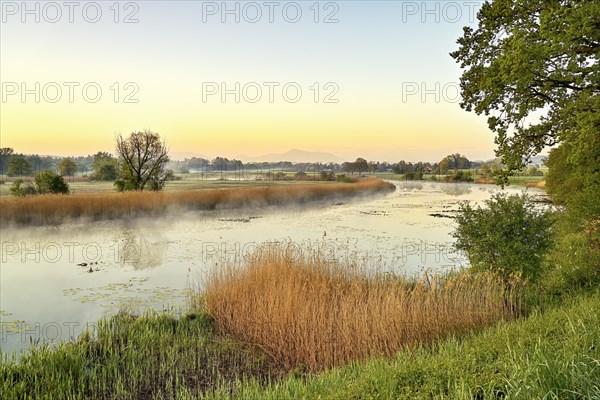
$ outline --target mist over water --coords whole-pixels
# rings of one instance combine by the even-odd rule
[[[2,232],[1,245],[0,314],[2,333],[0,343],[3,353],[19,352],[37,341],[68,340],[80,334],[88,322],[92,325],[102,316],[125,309],[141,312],[147,309],[185,311],[186,291],[201,284],[207,271],[243,261],[260,243],[276,241],[288,243],[290,257],[301,257],[318,248],[331,255],[332,259],[354,259],[360,265],[378,272],[391,272],[410,275],[425,271],[442,271],[468,265],[465,257],[452,249],[454,221],[451,217],[460,200],[481,202],[502,189],[492,185],[454,184],[431,182],[393,182],[398,190],[388,194],[349,200],[330,200],[300,207],[262,208],[175,213],[158,218],[66,224],[57,227],[11,228]],[[513,193],[521,192],[523,188],[510,187],[504,190]],[[528,189],[534,194],[540,190]]]

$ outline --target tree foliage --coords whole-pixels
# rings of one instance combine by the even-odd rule
[[[59,163],[57,167],[58,169],[59,174],[63,176],[69,176],[73,177],[75,174],[78,168],[78,166],[76,162],[70,158],[63,158]]]
[[[600,2],[593,0],[495,0],[484,2],[478,14],[479,23],[476,29],[465,26],[463,36],[458,39],[459,49],[451,54],[464,70],[461,79],[462,108],[488,116],[488,125],[496,135],[497,155],[502,157],[505,168],[497,172],[501,182],[506,183],[509,175],[523,168],[529,160],[547,146],[568,142],[573,145],[573,152],[568,156],[575,162],[584,162],[591,149],[598,150],[600,121],[600,71],[598,63],[600,56]]]
[[[365,158],[357,158],[354,163],[357,172],[362,175],[362,173],[366,172],[369,169],[367,160],[363,159]]]
[[[8,162],[14,151],[12,148],[6,147],[4,148],[0,148],[0,174],[4,174],[6,170],[8,163]]]
[[[12,177],[19,176],[19,177],[28,176],[32,174],[32,168],[30,163],[24,157],[20,156],[16,156],[11,158],[8,162],[8,169],[7,174]]]
[[[446,174],[449,169],[459,170],[457,169],[467,169],[471,167],[471,163],[469,159],[465,156],[459,153],[455,153],[447,156],[439,162],[441,172]]]
[[[21,179],[15,179],[9,189],[10,193],[15,196],[24,197],[22,196],[34,195],[38,193],[33,183],[29,181],[25,181]]]
[[[69,186],[64,180],[63,176],[57,174],[50,170],[45,170],[36,174],[34,180],[35,184],[29,181],[24,181],[21,179],[16,179],[9,189],[11,193],[16,196],[24,196],[40,194],[69,194]]]
[[[353,175],[356,171],[357,172],[362,175],[362,173],[363,173],[369,170],[369,163],[363,158],[358,157],[354,162],[346,162],[342,163],[342,169],[347,172],[349,172]]]
[[[116,146],[120,159],[120,165],[118,178],[115,185],[119,191],[130,190],[137,190],[142,191],[146,189],[153,190],[161,190],[164,186],[167,180],[172,179],[173,175],[172,171],[166,168],[166,166],[169,160],[167,147],[165,142],[161,140],[159,134],[147,130],[142,132],[133,132],[127,138],[123,138],[120,134],[116,139],[117,144]]]
[[[485,201],[485,208],[472,206],[465,202],[461,203],[456,220],[458,225],[452,234],[456,241],[456,249],[466,252],[473,270],[479,271],[491,270],[506,277],[519,273],[528,278],[536,278],[539,274],[542,260],[552,243],[551,227],[553,219],[548,211],[538,209],[528,195],[507,195],[503,193],[498,193],[489,200]]]
[[[44,170],[36,174],[35,177],[36,191],[40,194],[69,194],[69,186],[64,180],[63,176],[57,174],[52,171],[48,170]]]
[[[448,172],[449,166],[449,161],[447,157],[446,157],[439,162],[439,171],[441,174],[445,174]]]
[[[106,152],[98,152],[93,156],[92,167],[92,178],[96,180],[107,181],[113,181],[117,179],[117,160],[110,154]]]

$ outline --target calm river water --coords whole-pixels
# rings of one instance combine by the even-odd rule
[[[451,216],[461,200],[480,202],[501,189],[493,185],[453,184],[430,182],[393,182],[398,187],[395,192],[368,198],[327,202],[298,208],[228,210],[170,216],[158,219],[146,219],[128,223],[110,221],[28,229],[3,230],[1,239],[0,306],[1,349],[3,353],[19,353],[38,341],[53,342],[75,338],[87,324],[92,325],[101,317],[124,308],[139,312],[147,309],[185,311],[186,292],[192,287],[199,287],[207,271],[242,259],[260,243],[276,241],[286,243],[296,255],[317,248],[336,256],[357,258],[369,268],[406,274],[458,268],[467,264],[464,256],[453,252],[451,232],[455,224]],[[521,192],[523,188],[511,187],[504,190],[513,193]],[[534,194],[540,190],[528,189]]]

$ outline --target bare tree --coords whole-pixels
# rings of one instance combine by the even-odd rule
[[[119,179],[114,183],[118,190],[137,190],[142,191],[146,189],[155,190],[161,190],[167,181],[173,177],[173,172],[165,167],[169,160],[167,147],[165,141],[161,141],[159,134],[146,130],[142,132],[133,132],[127,138],[123,138],[120,134],[116,138],[116,149],[120,159]]]

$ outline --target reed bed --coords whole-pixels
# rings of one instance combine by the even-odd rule
[[[208,276],[202,300],[207,313],[213,317],[220,329],[244,342],[259,346],[285,370],[300,369],[311,373],[356,361],[360,362],[374,356],[391,356],[403,349],[430,343],[444,337],[517,317],[521,308],[522,285],[518,280],[508,283],[491,274],[454,273],[443,277],[425,276],[422,281],[369,273],[334,261],[329,256],[319,252],[294,260],[289,257],[284,246],[258,247],[256,254],[241,265],[216,270]]]
[[[73,219],[86,218],[92,220],[100,220],[159,215],[173,209],[196,210],[210,210],[220,208],[254,207],[292,203],[304,203],[328,198],[343,197],[373,193],[392,189],[393,185],[377,179],[367,179],[354,183],[304,184],[277,186],[262,186],[238,188],[190,190],[157,192],[96,193],[86,193],[67,195],[44,195],[19,198],[0,198],[0,225],[32,225],[59,224]]]

